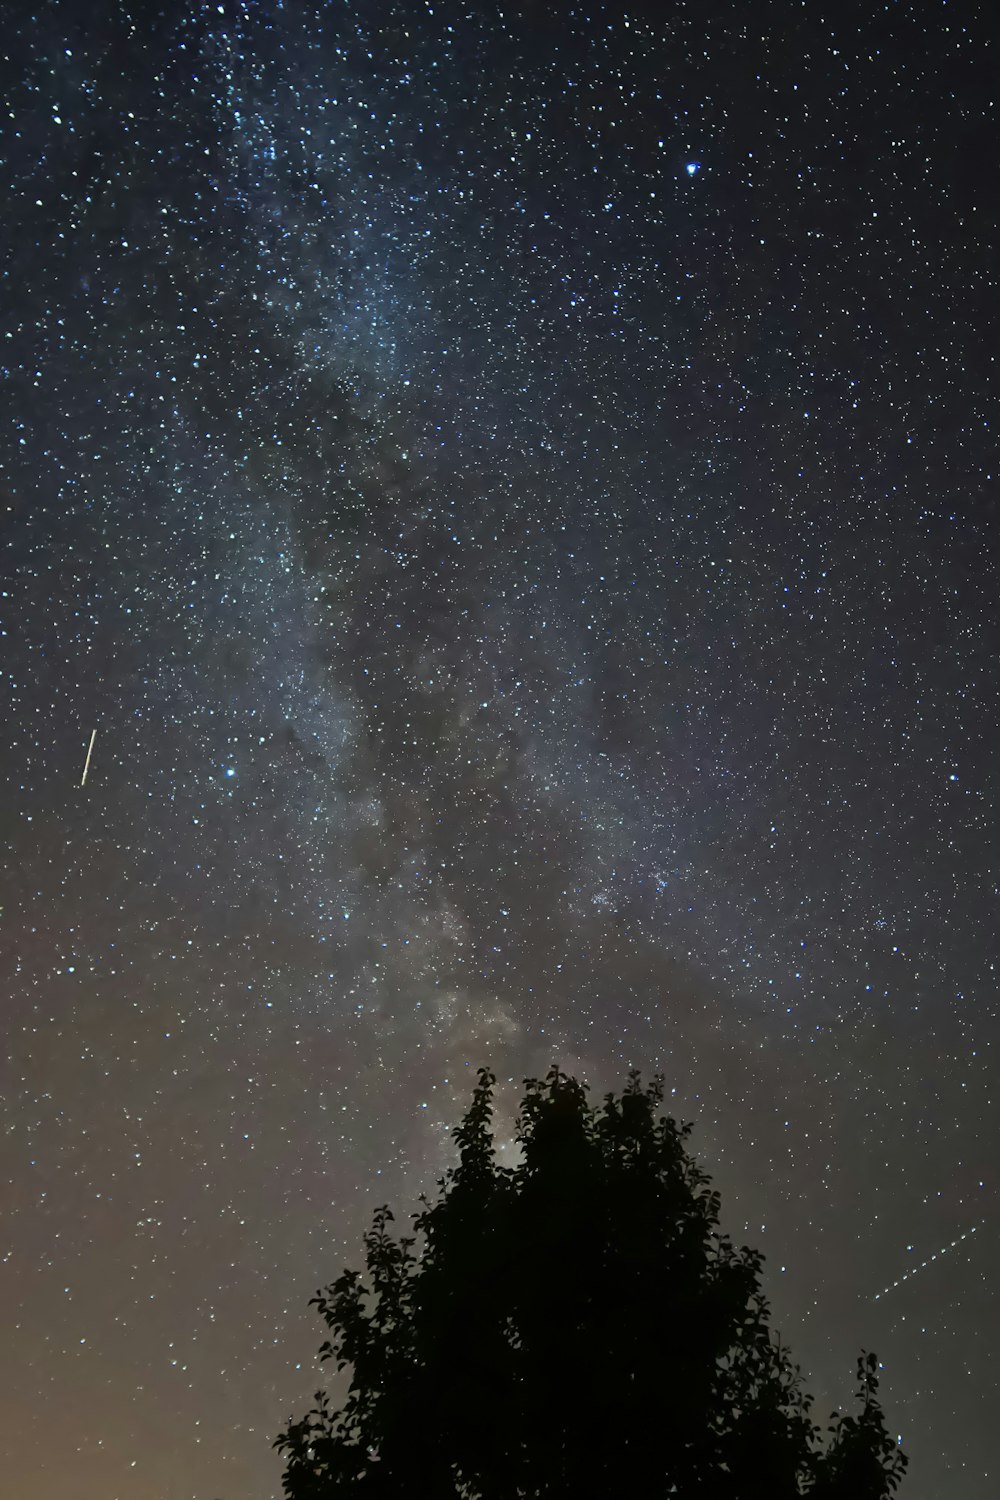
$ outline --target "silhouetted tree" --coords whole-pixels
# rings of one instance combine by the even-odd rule
[[[760,1282],[762,1256],[718,1233],[720,1199],[684,1149],[691,1127],[656,1114],[664,1093],[659,1078],[645,1090],[634,1073],[620,1099],[609,1093],[601,1110],[588,1106],[583,1086],[554,1068],[545,1082],[529,1079],[518,1119],[521,1165],[504,1169],[494,1158],[491,1073],[482,1069],[470,1109],[455,1133],[460,1161],[440,1182],[441,1194],[414,1216],[417,1237],[395,1239],[388,1208],[379,1209],[365,1241],[368,1283],[351,1270],[313,1300],[333,1335],[320,1354],[353,1371],[348,1396],[339,1411],[318,1391],[315,1410],[288,1425],[275,1444],[285,1455],[284,1490],[290,1500],[325,1500],[331,1496],[571,1500],[671,1496],[734,1500],[780,1500],[807,1494],[818,1500],[886,1500],[901,1480],[906,1459],[887,1435],[875,1396],[877,1362],[871,1354],[859,1362],[863,1408],[859,1417],[834,1417],[829,1446],[823,1449],[790,1354],[771,1332]]]

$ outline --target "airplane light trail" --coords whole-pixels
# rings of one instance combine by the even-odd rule
[[[873,1300],[879,1300],[892,1290],[913,1277],[920,1271],[947,1253],[949,1249],[954,1248],[977,1230],[984,1221],[981,1221],[967,1232],[962,1234],[955,1240],[944,1246],[937,1252],[926,1259],[874,1296]]]

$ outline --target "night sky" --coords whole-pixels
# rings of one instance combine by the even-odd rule
[[[0,318],[0,513],[3,517],[0,1273],[0,1488],[28,1500],[269,1500],[281,1491],[274,1436],[318,1386],[313,1291],[361,1259],[360,1234],[382,1201],[402,1220],[453,1157],[450,1136],[483,1063],[501,1076],[499,1130],[507,1142],[523,1079],[557,1061],[602,1096],[635,1067],[664,1073],[672,1113],[697,1123],[691,1146],[723,1194],[724,1228],[764,1251],[775,1323],[801,1363],[821,1421],[850,1396],[859,1348],[878,1350],[888,1422],[911,1458],[907,1500],[995,1497],[1000,1351],[997,1267],[998,564],[996,482],[998,159],[992,5],[929,3],[458,4],[456,0],[141,5],[40,1],[4,8]]]

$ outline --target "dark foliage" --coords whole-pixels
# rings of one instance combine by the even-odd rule
[[[778,1500],[808,1494],[818,1500],[888,1500],[907,1463],[883,1427],[873,1354],[859,1360],[861,1413],[833,1418],[829,1445],[822,1445],[789,1353],[771,1331],[760,1285],[761,1255],[718,1234],[719,1198],[685,1149],[691,1127],[656,1114],[663,1097],[660,1080],[644,1090],[635,1074],[622,1095],[593,1110],[580,1084],[553,1068],[545,1082],[528,1080],[518,1122],[523,1161],[514,1169],[497,1166],[492,1136],[492,1075],[482,1069],[469,1112],[456,1133],[461,1162],[442,1179],[440,1197],[415,1216],[417,1238],[393,1238],[389,1209],[380,1209],[366,1240],[368,1281],[350,1271],[314,1299],[333,1336],[320,1353],[353,1370],[349,1395],[337,1412],[322,1391],[311,1414],[288,1425],[275,1444],[285,1455],[284,1490],[290,1500],[325,1500],[332,1496],[584,1500],[626,1495]]]

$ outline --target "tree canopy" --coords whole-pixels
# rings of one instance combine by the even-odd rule
[[[601,1109],[588,1105],[585,1087],[553,1067],[545,1081],[528,1080],[516,1127],[522,1155],[517,1167],[498,1165],[493,1134],[493,1075],[483,1068],[468,1112],[455,1133],[460,1162],[440,1180],[437,1201],[421,1200],[413,1237],[394,1237],[390,1209],[381,1207],[365,1240],[367,1276],[349,1270],[312,1300],[332,1334],[319,1353],[351,1372],[349,1392],[338,1410],[322,1390],[311,1413],[288,1424],[275,1443],[286,1462],[283,1482],[287,1500],[325,1500],[329,1497],[462,1497],[466,1500],[596,1500],[618,1495],[704,1497],[714,1500],[888,1500],[901,1480],[907,1460],[887,1433],[878,1399],[878,1362],[872,1353],[858,1359],[858,1414],[832,1416],[826,1442],[813,1422],[798,1368],[769,1324],[770,1309],[761,1289],[762,1255],[719,1233],[720,1197],[686,1150],[691,1128],[661,1114],[662,1079],[644,1088],[634,1072],[620,1097],[608,1094]]]

